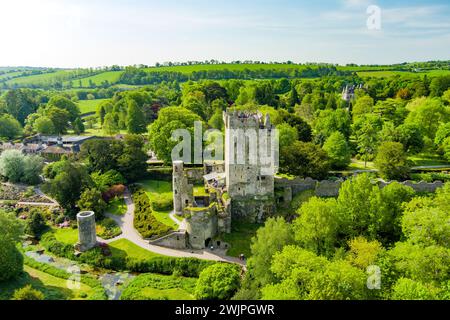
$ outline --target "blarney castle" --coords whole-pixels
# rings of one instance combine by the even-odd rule
[[[194,192],[195,187],[189,170],[185,168],[183,161],[173,161],[173,201],[175,214],[182,216],[186,219],[180,230],[160,239],[154,240],[154,244],[177,248],[185,248],[202,249],[211,245],[220,246],[220,241],[216,241],[218,234],[231,232],[231,222],[236,220],[258,222],[273,214],[275,210],[274,191],[274,176],[277,170],[278,158],[278,137],[268,115],[264,116],[260,113],[235,111],[223,113],[225,129],[224,160],[204,160],[203,171],[204,192]]]

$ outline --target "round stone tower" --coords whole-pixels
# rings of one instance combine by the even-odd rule
[[[91,211],[78,212],[77,217],[79,240],[76,245],[76,249],[82,252],[86,251],[96,246],[97,242],[96,233],[95,212]]]

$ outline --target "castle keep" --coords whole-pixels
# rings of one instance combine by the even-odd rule
[[[194,181],[182,161],[173,161],[173,196],[174,212],[185,218],[184,230],[180,230],[172,235],[159,240],[153,243],[173,247],[190,247],[196,249],[202,249],[209,246],[214,238],[221,233],[229,233],[231,229],[231,221],[237,219],[255,222],[260,222],[275,211],[274,190],[274,176],[277,168],[275,158],[278,157],[277,142],[274,128],[271,123],[269,116],[263,117],[261,113],[236,112],[224,112],[223,117],[225,125],[225,161],[204,161],[203,176],[204,192],[199,192],[198,187],[194,188]]]

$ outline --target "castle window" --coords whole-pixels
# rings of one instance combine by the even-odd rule
[[[174,193],[177,194],[177,190],[174,190]]]

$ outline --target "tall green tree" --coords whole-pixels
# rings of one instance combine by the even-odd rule
[[[127,128],[129,133],[134,134],[144,133],[146,130],[146,126],[144,114],[135,101],[130,99],[128,101],[127,124]]]
[[[351,151],[344,135],[339,132],[334,132],[325,142],[323,148],[327,153],[331,163],[331,166],[336,169],[344,169],[350,164],[351,160]]]
[[[0,138],[4,138],[10,140],[19,136],[22,132],[22,127],[20,123],[12,116],[8,114],[3,114],[5,115],[0,115]]]
[[[404,151],[403,145],[398,142],[389,142],[389,141],[381,144],[378,148],[377,155],[375,159],[375,164],[378,169],[381,176],[386,179],[406,179],[409,175],[409,167],[407,157]]]
[[[21,239],[23,234],[24,226],[15,216],[13,213],[7,213],[4,211],[0,210],[0,282],[14,278],[20,275],[23,270],[23,257],[16,246]]]
[[[267,284],[274,280],[274,274],[270,272],[270,268],[274,254],[279,251],[285,246],[293,243],[294,239],[291,227],[281,216],[277,218],[271,218],[266,221],[264,226],[257,230],[257,234],[252,240],[251,249],[252,255],[248,260],[248,265],[254,281],[262,285]]]

